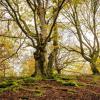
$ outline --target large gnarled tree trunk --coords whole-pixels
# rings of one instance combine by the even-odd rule
[[[45,48],[39,48],[35,51],[34,55],[35,63],[35,73],[32,74],[32,76],[36,76],[43,77],[43,78],[47,76],[46,70],[47,66],[47,57],[46,59],[47,54],[45,50]]]

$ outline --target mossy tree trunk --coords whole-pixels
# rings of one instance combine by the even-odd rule
[[[100,74],[99,69],[98,71],[97,67],[95,63],[90,63],[90,66],[93,74],[95,75],[96,74]]]
[[[48,78],[52,78],[53,76],[53,69],[54,57],[54,51],[52,51],[49,56],[48,59],[49,60],[48,65],[47,72]]]
[[[35,65],[35,72],[31,75],[34,76],[39,76],[43,78],[45,78],[47,75],[46,71],[47,65],[46,53],[45,48],[40,48],[34,53]]]
[[[60,76],[61,72],[61,69],[58,68],[57,71],[57,72]]]

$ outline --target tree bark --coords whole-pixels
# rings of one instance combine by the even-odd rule
[[[6,77],[6,68],[4,68],[3,73],[4,74],[4,79]],[[5,66],[4,66],[5,67]]]
[[[47,64],[46,55],[45,48],[41,48],[43,49],[39,49],[34,53],[35,65],[35,72],[30,76],[36,77],[34,76],[39,76],[43,78],[45,78],[47,76],[46,71]]]
[[[60,76],[61,72],[61,69],[57,69],[57,72]]]
[[[48,61],[49,59],[48,63],[48,65],[47,72],[48,78],[53,78],[53,69],[54,57],[54,51],[52,51],[49,56]]]
[[[99,69],[98,71],[97,67],[95,63],[90,63],[90,66],[93,74],[95,75],[96,74],[100,74]]]

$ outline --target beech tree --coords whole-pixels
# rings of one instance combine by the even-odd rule
[[[35,64],[35,73],[32,74],[32,76],[34,76],[41,75],[39,76],[44,77],[48,76],[47,72],[49,60],[48,57],[46,47],[48,43],[49,42],[50,42],[52,38],[51,39],[53,29],[55,25],[56,21],[60,11],[62,8],[64,4],[65,3],[69,1],[65,0],[55,0],[55,2],[51,0],[23,0],[25,1],[17,0],[0,0],[0,3],[11,17],[14,20],[21,30],[30,41],[31,41],[32,45],[32,46],[35,50],[34,54]],[[55,4],[57,4],[56,11],[55,9],[53,21],[51,23],[52,15],[52,14],[48,16],[49,11],[52,10],[53,6],[55,6]]]
[[[87,1],[75,2],[71,2],[66,6],[68,6],[67,9],[64,9],[64,13],[63,14],[68,21],[70,26],[68,29],[69,31],[75,35],[77,40],[78,40],[78,42],[74,47],[68,46],[67,47],[68,50],[71,51],[79,53],[84,59],[90,63],[91,69],[94,75],[95,74],[99,74],[99,70],[97,68],[96,62],[99,56],[100,50],[100,46],[98,34],[99,30],[98,29],[99,21],[97,20],[98,16],[98,12],[99,14],[100,12],[99,8],[100,2],[99,0],[85,0]]]

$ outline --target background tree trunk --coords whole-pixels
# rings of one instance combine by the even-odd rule
[[[94,63],[90,63],[90,66],[93,74],[100,74],[98,69],[97,68],[96,64]]]
[[[57,72],[60,76],[61,72],[61,69],[57,69]]]
[[[54,51],[52,51],[49,56],[48,61],[49,59],[48,66],[47,70],[48,78],[52,78],[53,76],[53,69],[54,57]]]

